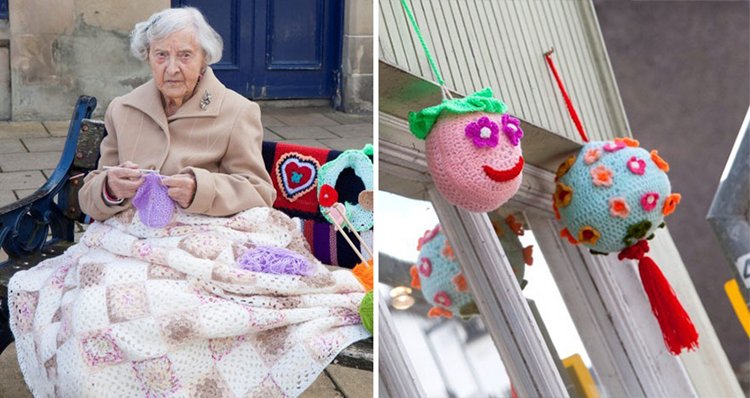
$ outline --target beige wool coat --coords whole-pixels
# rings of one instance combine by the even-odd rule
[[[276,194],[261,155],[263,130],[261,123],[259,106],[224,86],[214,75],[211,68],[207,68],[192,97],[181,106],[174,115],[167,117],[155,82],[151,80],[126,95],[113,99],[104,115],[108,134],[100,145],[101,156],[97,170],[88,174],[79,193],[81,210],[96,220],[104,220],[131,206],[130,200],[114,206],[106,205],[102,195],[107,173],[103,166],[115,166],[130,160],[144,169],[157,169],[163,176],[189,172],[195,176],[196,190],[194,200],[185,212],[217,216],[227,216],[249,208],[272,205]],[[201,100],[209,104],[201,109]]]

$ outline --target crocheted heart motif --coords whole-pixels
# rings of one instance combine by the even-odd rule
[[[295,152],[291,152],[283,155],[278,161],[275,168],[275,173],[283,195],[288,200],[292,202],[304,195],[316,187],[318,169],[320,166],[317,160],[311,157],[302,155]]]

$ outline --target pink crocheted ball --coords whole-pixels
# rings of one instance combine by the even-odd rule
[[[520,143],[523,134],[518,119],[506,114],[474,112],[462,114],[442,113],[426,138],[426,158],[435,186],[445,199],[455,205],[474,212],[484,212],[496,209],[510,199],[517,191],[521,183],[524,163]]]

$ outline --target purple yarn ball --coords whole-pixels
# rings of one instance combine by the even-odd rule
[[[297,253],[287,249],[275,247],[264,247],[266,246],[252,249],[243,254],[238,260],[240,268],[251,271],[275,274],[286,274],[308,276],[313,274],[315,270],[315,266],[304,257]]]

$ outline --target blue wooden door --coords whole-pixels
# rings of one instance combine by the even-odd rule
[[[263,99],[331,98],[336,94],[340,73],[342,38],[343,0],[172,0],[172,7],[192,6],[201,10],[211,25],[224,39],[224,53],[221,61],[212,66],[218,77],[226,86],[249,98]]]

